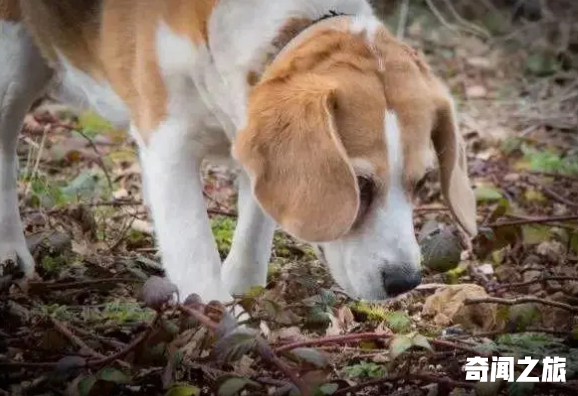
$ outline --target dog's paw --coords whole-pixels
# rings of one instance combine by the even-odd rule
[[[255,272],[253,268],[246,269],[237,263],[233,263],[226,260],[222,269],[222,276],[223,282],[230,293],[235,296],[238,296],[248,292],[252,287],[259,286],[265,287],[266,283],[266,272],[264,278],[262,274]]]
[[[25,243],[20,244],[14,243],[8,243],[0,241],[0,284],[9,284],[13,279],[22,278],[29,278],[33,276],[35,267],[34,260],[29,251]]]

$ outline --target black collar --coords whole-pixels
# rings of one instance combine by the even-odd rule
[[[281,40],[275,39],[272,46],[273,50],[266,54],[266,59],[263,65],[263,69],[257,72],[251,74],[248,81],[250,85],[254,85],[258,83],[264,71],[276,58],[283,50],[288,45],[298,36],[304,31],[322,21],[335,17],[352,15],[332,10],[330,10],[319,18],[310,21],[296,28],[289,36],[285,35],[282,35],[283,39]]]
[[[323,15],[319,18],[313,21],[311,25],[313,25],[317,23],[326,19],[327,19],[339,16],[343,16],[350,15],[345,13],[334,11],[336,10],[330,10],[325,14]]]

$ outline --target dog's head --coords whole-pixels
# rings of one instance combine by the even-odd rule
[[[345,29],[330,28],[317,30],[271,65],[250,95],[247,127],[238,134],[233,153],[251,176],[255,196],[263,209],[289,233],[319,247],[337,282],[352,296],[375,300],[391,297],[414,288],[421,280],[419,247],[415,237],[412,215],[412,200],[416,183],[424,176],[429,164],[432,142],[439,159],[442,191],[456,220],[471,235],[476,234],[475,201],[467,175],[464,145],[457,129],[452,101],[448,92],[415,51],[393,38],[381,24],[371,32],[351,26]]]

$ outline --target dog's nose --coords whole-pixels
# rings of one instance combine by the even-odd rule
[[[388,297],[393,297],[412,290],[420,284],[422,279],[421,270],[415,268],[409,264],[401,265],[395,269],[389,269],[384,272],[383,277],[383,284]]]

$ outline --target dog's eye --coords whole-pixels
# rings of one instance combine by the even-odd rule
[[[357,177],[360,195],[360,205],[358,214],[356,222],[359,222],[364,217],[372,203],[374,194],[374,185],[372,180],[362,176]]]

